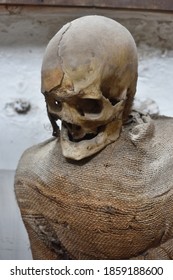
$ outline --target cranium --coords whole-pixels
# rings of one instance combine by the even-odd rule
[[[63,155],[67,158],[78,160],[93,155],[110,143],[114,142],[120,135],[122,124],[127,118],[129,114],[136,89],[137,73],[137,53],[135,43],[131,35],[127,29],[117,22],[111,19],[101,16],[86,16],[75,20],[63,26],[55,36],[51,40],[47,46],[43,60],[42,69],[42,92],[45,96],[47,106],[48,114],[54,130],[53,134],[57,136],[57,127],[56,122],[59,118],[61,122],[60,141]]]

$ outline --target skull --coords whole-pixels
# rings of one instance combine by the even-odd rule
[[[44,94],[47,105],[48,114],[54,130],[54,135],[57,135],[57,127],[56,120],[61,120],[60,142],[63,155],[67,158],[78,160],[93,155],[118,138],[120,134],[123,122],[125,122],[130,112],[136,88],[137,76],[137,52],[135,43],[131,35],[127,29],[117,22],[111,19],[101,16],[86,16],[75,20],[63,26],[55,36],[50,41],[46,49],[43,60],[42,69],[42,93]]]

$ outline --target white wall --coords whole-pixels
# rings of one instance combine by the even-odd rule
[[[0,22],[0,83],[1,87],[0,100],[0,259],[31,259],[31,254],[29,248],[29,242],[20,215],[15,199],[13,185],[14,172],[18,161],[22,153],[27,147],[44,140],[51,136],[51,128],[46,113],[44,99],[40,92],[40,70],[44,49],[49,40],[64,23],[72,18],[72,16],[63,14],[58,16],[52,15],[24,15],[1,15]],[[173,116],[173,81],[172,77],[173,69],[172,32],[173,28],[172,19],[167,17],[167,20],[159,18],[159,22],[152,16],[140,15],[136,16],[125,15],[120,13],[119,21],[126,25],[133,34],[138,45],[139,57],[139,76],[137,92],[137,97],[142,100],[148,98],[154,99],[157,103],[161,114]],[[31,109],[25,114],[20,114],[16,112],[16,108],[18,109],[21,101],[30,103]],[[111,13],[106,15],[113,17]],[[73,18],[77,17],[73,14]]]

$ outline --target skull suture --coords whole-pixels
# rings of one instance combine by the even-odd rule
[[[113,142],[119,137],[122,125],[128,116],[130,111],[136,89],[137,73],[137,53],[135,43],[131,35],[128,30],[114,20],[101,16],[86,16],[75,20],[65,25],[50,41],[45,52],[42,67],[42,92],[45,96],[46,100],[48,113],[54,130],[54,136],[57,132],[56,120],[60,119],[62,123],[60,134],[60,139],[63,155],[68,158],[79,160],[94,154],[102,149],[108,144]]]

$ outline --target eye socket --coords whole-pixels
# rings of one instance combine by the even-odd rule
[[[55,103],[54,101],[55,105],[59,106],[60,102],[56,100],[55,99]]]
[[[78,103],[77,108],[78,112],[83,116],[86,114],[99,114],[102,110],[103,106],[102,105],[102,101],[100,100],[85,98],[87,99],[82,99],[78,100],[77,105]]]
[[[118,104],[120,100],[119,100],[115,98],[110,98],[109,100],[110,102],[113,106],[117,104],[117,102]]]
[[[53,95],[48,93],[49,94],[45,94],[45,100],[49,108],[52,108],[50,109],[56,112],[58,111],[58,112],[62,110],[62,102],[56,99],[58,98]]]
[[[110,88],[109,88],[106,86],[102,85],[101,90],[104,97],[109,100],[109,101],[113,106],[117,104],[120,100],[117,98],[112,98],[110,92]]]
[[[62,102],[59,101],[55,99],[54,102],[54,106],[57,108],[55,109],[59,111],[62,110]]]

